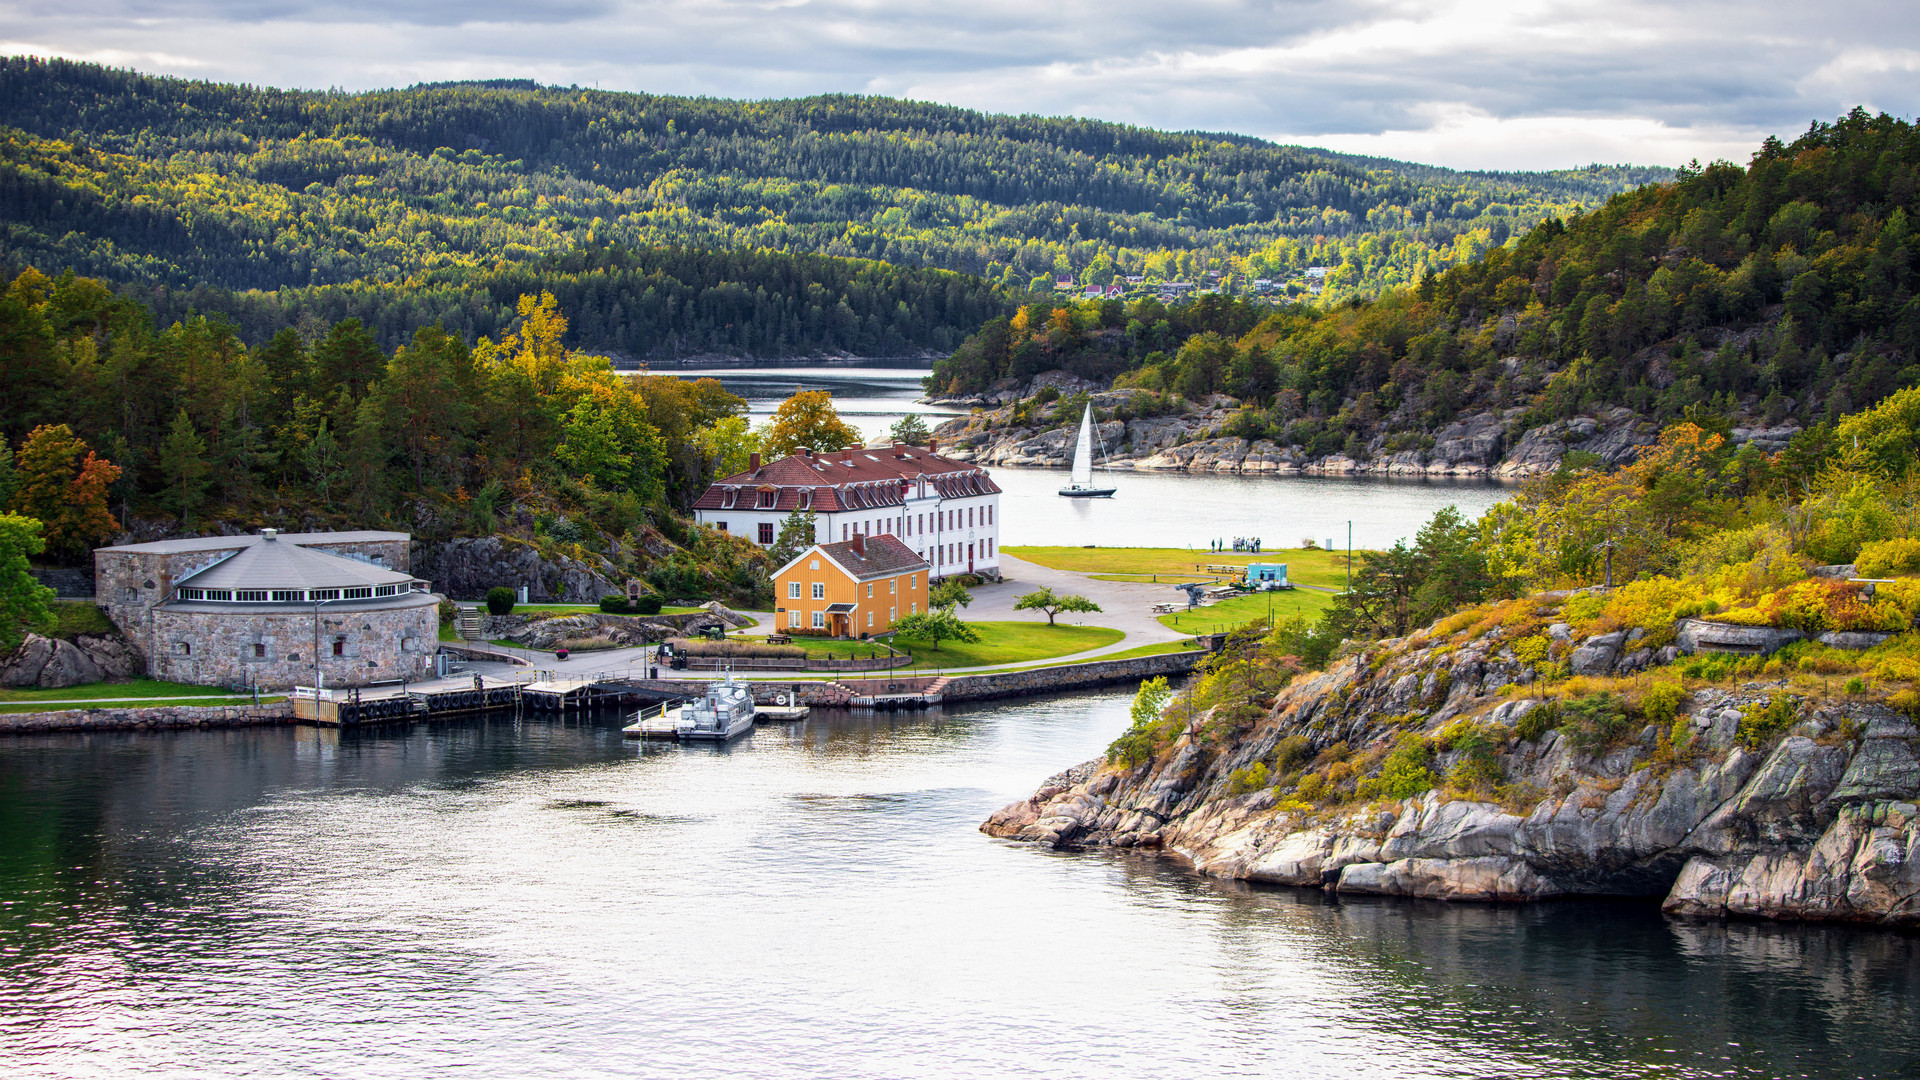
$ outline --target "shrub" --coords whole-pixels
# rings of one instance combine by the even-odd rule
[[[609,638],[603,635],[595,635],[586,637],[564,639],[558,643],[558,648],[571,652],[578,652],[610,649],[620,647]]]
[[[783,659],[803,658],[807,653],[803,647],[791,645],[771,645],[762,643],[730,640],[720,641],[673,638],[669,641],[675,649],[690,656]]]
[[[601,598],[597,606],[601,612],[611,614],[630,614],[631,605],[625,596],[610,594]]]
[[[1855,565],[1860,577],[1884,578],[1902,574],[1920,574],[1920,538],[1897,538],[1869,543],[1863,546]]]
[[[1741,708],[1742,717],[1737,729],[1737,738],[1747,749],[1758,750],[1789,729],[1799,720],[1801,703],[1799,698],[1783,695],[1773,698],[1763,705],[1758,703]]]
[[[1242,795],[1265,788],[1271,781],[1271,774],[1264,762],[1255,762],[1251,766],[1233,771],[1229,777],[1229,793],[1233,795]]]
[[[497,586],[488,590],[485,599],[486,605],[490,615],[503,616],[511,613],[515,607],[517,595],[514,589],[503,586]]]
[[[1632,731],[1632,723],[1622,701],[1610,692],[1586,696],[1566,703],[1562,707],[1562,731],[1571,746],[1590,753],[1606,749],[1624,739]]]
[[[1290,735],[1278,741],[1273,752],[1274,767],[1277,772],[1284,773],[1293,771],[1298,766],[1307,762],[1312,755],[1311,745],[1305,737],[1298,735]]]
[[[1515,733],[1520,739],[1530,742],[1537,742],[1550,731],[1558,727],[1561,721],[1561,708],[1557,701],[1544,701],[1536,704],[1519,718],[1515,726]]]
[[[657,615],[662,607],[662,598],[656,594],[646,594],[634,602],[635,613],[641,615]]]
[[[1129,767],[1139,765],[1150,759],[1161,744],[1170,740],[1178,729],[1179,721],[1163,716],[1164,711],[1173,698],[1173,692],[1164,676],[1142,681],[1131,708],[1131,725],[1129,730],[1113,742],[1108,749],[1109,758]]]
[[[1516,658],[1519,662],[1527,664],[1538,664],[1547,658],[1550,645],[1549,639],[1543,635],[1533,635],[1517,640],[1512,646]]]
[[[1435,777],[1430,767],[1432,760],[1431,746],[1425,738],[1416,733],[1404,733],[1383,761],[1378,777],[1363,783],[1364,792],[1372,796],[1398,799],[1412,798],[1432,789]]]
[[[1656,683],[1642,694],[1639,704],[1639,711],[1647,722],[1664,725],[1673,721],[1687,695],[1683,687],[1677,682],[1662,681]]]
[[[449,600],[441,600],[437,606],[438,619],[441,625],[449,625],[454,622],[457,617],[458,611],[457,605]]]
[[[1297,782],[1296,789],[1298,795],[1302,798],[1308,800],[1317,800],[1326,794],[1328,785],[1325,777],[1318,773],[1309,772],[1302,775]]]

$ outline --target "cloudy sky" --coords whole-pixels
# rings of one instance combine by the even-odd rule
[[[529,77],[547,83],[733,97],[783,97],[831,91],[871,92],[1001,111],[1069,114],[1174,129],[1200,128],[1466,168],[1553,168],[1598,161],[1669,165],[1724,156],[1742,162],[1766,134],[1794,135],[1857,104],[1911,118],[1920,99],[1920,4],[1870,0],[1834,8],[1798,2],[1434,2],[1279,0],[970,0],[557,0],[0,0],[0,53],[60,54],[153,72],[290,87],[364,89],[456,78]]]

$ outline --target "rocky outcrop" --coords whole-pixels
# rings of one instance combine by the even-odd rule
[[[433,589],[455,600],[480,600],[495,586],[528,587],[530,599],[537,602],[564,600],[592,603],[609,594],[624,594],[625,590],[609,579],[614,572],[611,564],[590,565],[562,554],[545,559],[536,547],[505,537],[491,536],[478,538],[459,538],[436,542],[416,541],[412,553],[412,573],[432,582]]]
[[[1098,759],[1049,779],[1032,797],[996,812],[981,828],[992,835],[1060,847],[1163,848],[1209,874],[1277,884],[1450,900],[1530,900],[1573,895],[1659,896],[1672,913],[1920,924],[1920,727],[1884,705],[1852,700],[1802,706],[1789,730],[1757,732],[1751,722],[1788,689],[1784,683],[1700,690],[1683,702],[1676,724],[1647,725],[1597,745],[1557,727],[1540,733],[1521,723],[1541,702],[1525,693],[1537,673],[1501,644],[1497,632],[1471,642],[1394,641],[1286,688],[1251,727],[1223,739],[1209,713],[1195,717],[1155,758],[1134,768]],[[1498,798],[1485,786],[1452,787],[1446,779],[1468,752],[1439,739],[1431,766],[1435,787],[1411,798],[1315,802],[1284,786],[1245,790],[1251,767],[1276,761],[1282,740],[1304,740],[1318,761],[1373,762],[1410,732],[1438,736],[1458,720],[1471,725],[1498,754]],[[1648,661],[1636,630],[1574,640],[1561,623],[1549,629],[1564,655],[1593,673],[1617,673]]]
[[[145,654],[130,640],[118,634],[80,634],[71,641],[29,633],[13,653],[0,662],[0,685],[12,688],[61,688],[106,681],[122,681],[142,676],[148,672]]]
[[[1594,453],[1609,467],[1628,463],[1656,440],[1653,425],[1623,408],[1534,427],[1512,440],[1510,429],[1527,412],[1522,407],[1465,416],[1431,433],[1430,446],[1420,449],[1390,449],[1385,435],[1376,436],[1358,458],[1343,452],[1315,455],[1302,446],[1225,434],[1240,404],[1231,398],[1216,394],[1176,415],[1109,420],[1097,425],[1096,438],[1107,465],[1116,469],[1292,475],[1343,475],[1519,478],[1555,470],[1568,452]],[[943,423],[934,431],[948,455],[988,466],[1068,467],[1074,448],[1078,417],[1057,417],[1028,405],[1027,417],[1045,413],[1047,426],[1017,423],[1016,407],[1029,390],[1025,386],[997,384],[991,393],[963,399],[937,399],[937,403],[971,405],[979,411]],[[1097,409],[1129,415],[1134,401],[1134,391],[1103,391],[1088,395]]]
[[[528,619],[496,636],[529,648],[551,650],[564,641],[587,638],[606,638],[612,645],[626,647],[657,643],[671,637],[701,633],[717,627],[731,629],[751,625],[751,619],[720,607],[720,610],[655,616],[629,616],[595,613],[584,613],[540,619]]]

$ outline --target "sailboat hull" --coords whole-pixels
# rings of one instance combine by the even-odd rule
[[[1111,498],[1117,490],[1116,488],[1069,488],[1060,489],[1058,493],[1061,497],[1076,498]]]

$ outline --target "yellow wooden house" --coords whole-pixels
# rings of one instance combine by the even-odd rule
[[[930,564],[889,533],[870,537],[854,534],[848,541],[813,545],[774,573],[778,630],[823,633],[836,637],[863,637],[885,632],[901,617],[926,611]]]

